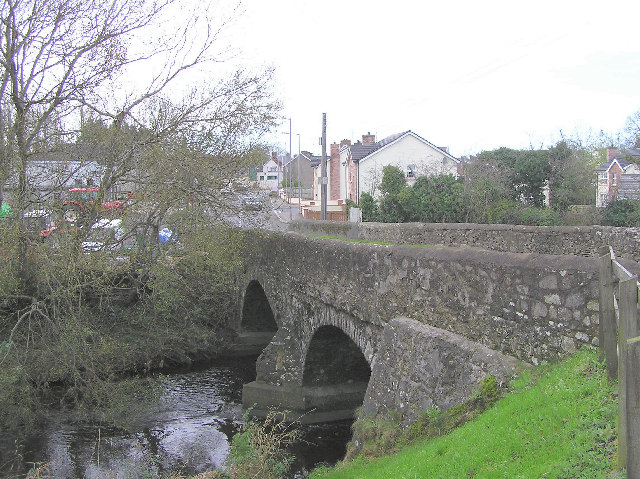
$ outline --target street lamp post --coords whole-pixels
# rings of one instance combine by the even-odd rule
[[[288,197],[289,211],[290,221],[292,220],[291,201],[292,192],[291,177],[292,150],[292,120],[289,116],[289,132],[282,132],[282,134],[289,134],[289,152],[288,175],[288,184],[289,182],[288,189],[289,190]]]

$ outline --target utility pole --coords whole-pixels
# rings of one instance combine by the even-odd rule
[[[297,160],[298,192],[298,198],[299,214],[302,214],[301,199],[301,190],[300,169],[300,156],[301,152],[300,141],[300,135],[299,133],[297,134],[298,138],[298,155]]]
[[[321,171],[321,219],[326,221],[327,217],[327,186],[328,182],[327,173],[327,166],[326,143],[326,113],[323,113],[322,120],[322,148]]]
[[[292,182],[291,178],[292,178],[291,172],[292,162],[292,120],[290,116],[289,121],[289,177],[289,209],[290,223],[292,220],[291,200],[292,192]]]

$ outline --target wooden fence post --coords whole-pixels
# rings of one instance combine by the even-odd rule
[[[599,334],[600,356],[601,361],[603,353],[606,363],[607,375],[610,380],[615,380],[618,375],[618,355],[615,312],[614,305],[614,283],[610,247],[607,246],[600,249],[599,264]]]
[[[638,345],[637,338],[639,334],[638,327],[638,281],[636,275],[629,278],[620,281],[619,288],[620,336],[620,362],[623,366],[619,380],[619,399],[622,403],[624,397],[624,411],[619,410],[619,422],[623,416],[624,431],[619,428],[618,435],[619,446],[624,433],[625,446],[624,459],[627,469],[627,478],[640,478],[640,421],[639,412],[640,397],[638,374],[639,374],[637,358]]]
[[[619,347],[619,371],[618,380],[619,398],[618,421],[618,466],[622,468],[628,466],[629,446],[633,447],[633,441],[629,441],[629,419],[627,403],[628,399],[628,381],[631,375],[637,374],[628,362],[628,339],[637,336],[637,302],[638,298],[637,287],[637,276],[632,276],[619,282],[619,293],[618,297],[619,313],[619,329],[618,333]],[[639,476],[627,475],[631,478]]]
[[[640,478],[640,338],[635,336],[629,341],[633,341],[627,348],[627,395],[627,478]]]

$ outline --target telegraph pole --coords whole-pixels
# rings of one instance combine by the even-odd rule
[[[327,186],[328,182],[327,173],[327,166],[326,143],[326,113],[323,113],[322,120],[322,148],[321,171],[321,219],[326,221],[327,217]]]
[[[297,161],[298,189],[298,199],[299,213],[302,214],[301,199],[301,189],[300,168],[300,156],[301,152],[300,139],[300,135],[299,133],[297,134],[298,138],[298,154]]]
[[[289,194],[288,198],[289,210],[289,217],[290,223],[292,220],[292,212],[291,208],[292,208],[291,202],[292,188],[292,176],[291,172],[292,164],[292,120],[290,116],[289,121],[289,163],[288,167],[289,171]]]

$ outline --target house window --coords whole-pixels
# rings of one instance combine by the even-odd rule
[[[611,185],[613,186],[617,186],[618,182],[618,176],[617,174],[613,174],[612,177],[612,181]]]
[[[599,182],[602,183],[607,183],[608,181],[608,172],[606,171],[603,171],[599,172]]]
[[[273,172],[277,171],[277,167],[269,167],[268,170],[269,172]]]
[[[277,176],[272,175],[268,175],[267,178],[267,180],[277,180]]]
[[[406,178],[410,179],[414,179],[416,178],[416,174],[415,172],[416,166],[414,165],[408,165],[407,168]]]
[[[605,192],[604,194],[600,194],[600,205],[603,207],[607,206],[608,200],[608,196]]]

